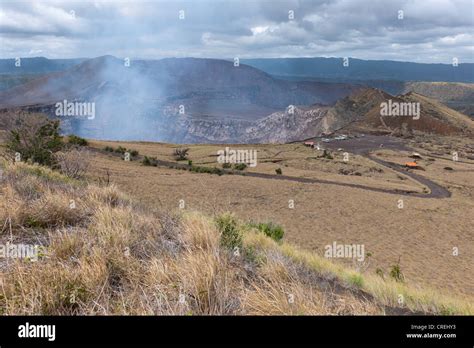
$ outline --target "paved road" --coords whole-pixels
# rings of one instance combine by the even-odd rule
[[[429,188],[431,192],[428,194],[409,194],[414,196],[432,198],[447,198],[451,196],[451,192],[442,186],[421,175],[415,173],[400,165],[385,161],[370,155],[370,152],[380,149],[388,149],[396,151],[408,151],[412,150],[405,146],[400,139],[388,136],[380,136],[368,135],[363,137],[334,141],[325,144],[327,148],[336,149],[341,148],[345,151],[357,154],[364,156],[381,165],[387,167],[400,173],[408,176]]]
[[[422,184],[428,187],[430,190],[429,198],[447,198],[451,196],[451,192],[442,186],[430,180],[423,176],[404,169],[403,167],[396,164],[390,163],[374,157],[368,154],[367,153],[367,157],[373,161],[382,165],[390,168],[398,172],[408,176]],[[426,194],[422,194],[423,198],[427,196]]]

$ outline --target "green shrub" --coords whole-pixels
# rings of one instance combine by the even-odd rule
[[[145,166],[151,166],[151,162],[149,158],[146,156],[145,155],[142,161],[142,164]]]
[[[128,151],[127,150],[127,149],[121,146],[120,146],[116,148],[115,151],[117,153],[123,154]]]
[[[243,256],[245,260],[252,263],[256,265],[261,265],[265,264],[266,260],[264,253],[259,252],[259,250],[254,246],[243,247]]]
[[[43,228],[48,226],[42,221],[32,216],[27,216],[23,222],[23,225],[28,228]]]
[[[282,175],[282,169],[281,168],[277,168],[275,171],[277,175]]]
[[[54,153],[59,151],[65,146],[59,133],[60,122],[57,120],[50,120],[43,115],[35,114],[26,114],[16,120],[15,124],[15,128],[11,130],[6,143],[7,150],[13,154],[19,153],[21,161],[29,161],[33,163],[38,163],[42,165],[52,166],[55,164]]]
[[[154,157],[150,157],[144,156],[144,157],[141,163],[145,166],[152,166],[156,167],[158,163],[157,164],[157,159]]]
[[[118,153],[123,155],[128,152],[130,155],[130,157],[136,157],[140,154],[139,153],[137,150],[131,149],[126,149],[125,147],[119,146],[116,148],[114,148],[110,146],[106,146],[105,148],[104,146],[104,150],[108,152],[113,152]]]
[[[81,137],[72,134],[68,136],[68,144],[80,146],[86,146],[88,145],[88,141],[85,139]]]
[[[361,288],[363,285],[363,279],[362,275],[358,274],[354,274],[350,276],[348,280],[350,284],[358,288]]]
[[[400,262],[400,258],[397,263],[391,266],[390,275],[395,281],[400,282],[404,282],[404,275],[402,271],[401,272]]]
[[[222,176],[224,173],[221,169],[217,168],[213,168],[212,174],[216,174],[220,176]]]
[[[188,160],[188,165],[191,166],[193,165],[193,161],[192,160]]]
[[[227,169],[231,168],[231,164],[226,162],[222,164],[222,167],[226,169]]]
[[[201,173],[216,174],[220,176],[224,174],[223,170],[219,168],[213,167],[194,166],[189,167],[189,171],[195,172],[197,173]],[[182,168],[185,169],[187,168]]]
[[[216,223],[219,231],[221,234],[221,245],[229,249],[242,248],[242,235],[239,230],[237,220],[231,213],[227,213],[220,216],[216,219]]]
[[[241,171],[246,169],[247,168],[247,164],[243,163],[236,163],[238,164],[234,164],[234,168],[237,170],[241,170]]]
[[[260,223],[256,226],[259,231],[264,233],[266,235],[276,241],[280,241],[283,237],[284,236],[284,232],[283,228],[279,225],[272,222],[269,222],[265,223]]]

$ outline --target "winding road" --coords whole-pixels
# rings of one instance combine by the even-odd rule
[[[326,147],[335,150],[340,149],[349,152],[364,156],[373,161],[385,167],[404,175],[408,176],[417,182],[429,188],[430,192],[426,193],[396,189],[388,189],[372,187],[360,184],[350,183],[346,183],[322,179],[306,178],[272,174],[251,172],[245,172],[234,170],[222,169],[222,173],[229,175],[239,175],[265,179],[294,181],[292,182],[334,185],[355,188],[370,191],[423,198],[447,198],[451,196],[451,192],[442,186],[421,175],[412,172],[397,164],[384,161],[371,155],[370,152],[380,148],[382,143],[384,149],[401,150],[409,150],[405,145],[395,138],[384,136],[367,136],[365,137],[334,141],[325,144]],[[187,164],[161,160],[156,160],[157,166],[178,169],[189,169],[192,167]],[[117,157],[122,155],[108,152],[95,148],[90,148],[94,151]],[[142,160],[145,156],[139,155],[135,159]]]
[[[388,149],[398,151],[409,151],[411,150],[402,143],[400,139],[388,136],[367,135],[363,137],[354,138],[343,140],[338,140],[327,143],[327,147],[335,150],[341,148],[345,151],[351,152],[360,155],[364,156],[372,161],[409,177],[421,184],[429,188],[430,192],[428,193],[407,193],[407,195],[425,198],[447,198],[451,196],[451,192],[442,186],[421,175],[415,173],[400,165],[382,160],[371,155],[371,152],[380,149]]]

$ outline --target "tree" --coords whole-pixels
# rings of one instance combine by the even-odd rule
[[[14,154],[19,153],[21,161],[30,161],[34,163],[51,166],[55,163],[54,157],[54,153],[62,149],[63,145],[62,138],[59,133],[60,124],[59,120],[51,120],[41,114],[33,114],[23,113],[16,116],[15,120],[12,124],[7,140],[7,147],[8,151]]]

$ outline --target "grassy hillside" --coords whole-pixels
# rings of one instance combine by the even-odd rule
[[[1,165],[0,198],[1,243],[40,244],[38,261],[23,259],[1,259],[0,314],[240,314],[408,314],[413,313],[474,314],[472,304],[453,298],[441,297],[433,291],[414,289],[390,279],[360,273],[280,241],[275,241],[250,225],[244,223],[227,214],[216,217],[205,216],[197,212],[170,214],[140,205],[112,186],[99,186],[71,179],[43,167],[21,163],[13,164],[3,161]]]

